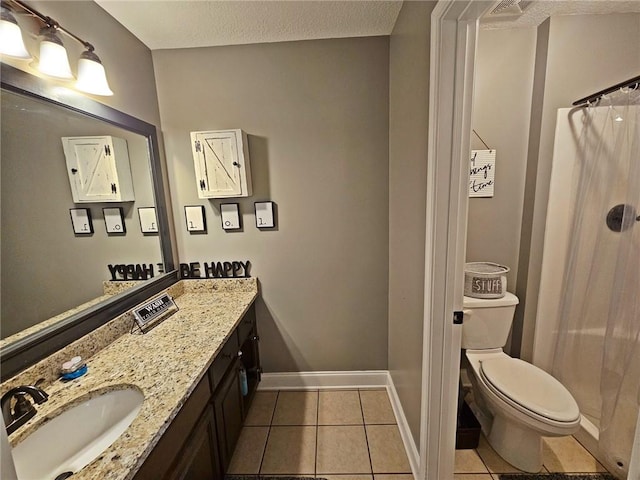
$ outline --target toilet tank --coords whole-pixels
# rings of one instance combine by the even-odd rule
[[[462,334],[462,349],[479,349],[502,348],[506,343],[513,321],[516,306],[519,302],[518,298],[507,291],[504,297],[496,299],[483,299],[464,297],[464,316]]]

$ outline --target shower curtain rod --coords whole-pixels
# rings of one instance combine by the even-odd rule
[[[599,99],[603,96],[610,93],[614,92],[622,88],[627,87],[631,87],[634,89],[640,88],[640,75],[620,83],[576,101],[571,104],[574,106],[580,106],[594,101]]]

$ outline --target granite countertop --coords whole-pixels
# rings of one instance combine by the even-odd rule
[[[127,430],[98,458],[74,475],[73,479],[125,480],[133,477],[207,370],[224,343],[257,296],[257,279],[240,280],[196,280],[182,281],[179,289],[174,289],[174,299],[180,310],[143,335],[126,332],[120,335],[87,359],[88,374],[69,382],[56,380],[43,388],[49,395],[48,402],[37,406],[38,412],[34,418],[9,437],[13,446],[31,433],[49,417],[53,417],[74,405],[106,391],[134,387],[142,392],[144,400],[139,413]],[[2,392],[25,379],[25,375],[37,376],[43,371],[52,370],[50,366],[17,375],[2,386]],[[75,351],[72,344],[57,358],[70,358],[78,353],[79,346]],[[129,316],[125,322],[131,325]]]

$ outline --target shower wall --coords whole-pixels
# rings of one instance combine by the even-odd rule
[[[538,27],[535,74],[533,91],[526,184],[521,230],[520,259],[518,267],[517,294],[521,301],[514,323],[514,334],[519,331],[522,340],[520,354],[523,359],[531,361],[533,354],[534,332],[538,330],[537,321],[538,290],[540,283],[541,267],[551,172],[551,160],[553,154],[557,109],[570,106],[572,101],[635,76],[640,72],[640,14],[626,14],[604,15],[572,15],[553,17]]]

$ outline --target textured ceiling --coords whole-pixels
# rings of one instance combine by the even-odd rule
[[[95,0],[99,5],[123,25],[152,50],[257,43],[264,43],[299,40],[389,35],[392,31],[403,1],[324,1],[205,1]]]
[[[244,0],[95,0],[98,4],[129,30],[152,50],[318,39],[390,35],[402,5],[402,0],[383,1],[379,0],[295,0],[291,1],[269,0],[256,1]],[[481,27],[487,29],[528,27],[540,25],[548,16],[579,14],[598,14],[640,12],[640,0],[520,0],[524,12],[513,16],[513,6],[496,15],[489,14],[481,20]]]
[[[507,13],[494,15],[488,14],[481,21],[481,29],[496,29],[538,26],[550,16],[565,15],[579,15],[625,13],[640,13],[640,0],[541,0],[532,2],[522,1],[523,13],[519,15],[511,15]]]

